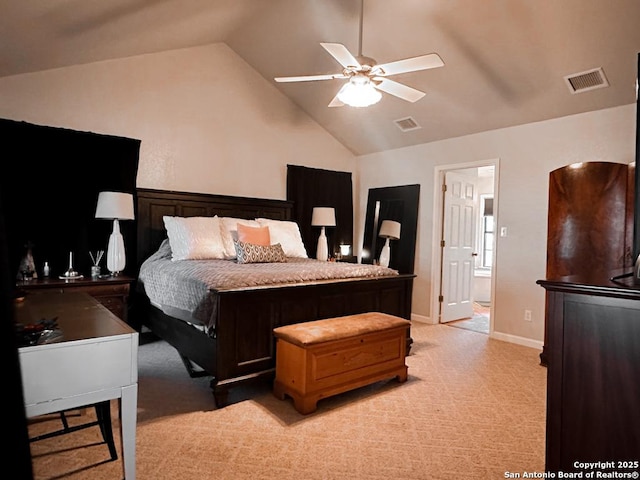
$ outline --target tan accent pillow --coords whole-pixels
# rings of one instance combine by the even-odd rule
[[[288,261],[280,244],[265,246],[246,243],[236,240],[234,241],[236,252],[237,263],[243,264],[250,263],[282,263]]]
[[[265,246],[271,245],[269,228],[268,226],[260,227],[254,227],[239,223],[237,225],[238,241],[251,244]]]
[[[232,217],[219,217],[220,219],[221,235],[223,243],[225,259],[236,259],[236,253],[234,244],[234,240],[238,240],[237,225],[240,224],[256,227],[262,226],[256,221]]]

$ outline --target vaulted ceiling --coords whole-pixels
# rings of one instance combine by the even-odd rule
[[[361,46],[359,41],[361,0],[0,0],[0,77],[96,61],[218,42],[223,42],[355,154],[364,154],[471,134],[499,128],[634,103],[640,38],[640,0],[365,0]],[[327,107],[345,80],[332,80],[296,83],[275,83],[273,77],[338,73],[342,67],[320,46],[320,42],[343,43],[355,56],[360,46],[363,54],[382,63],[435,52],[444,60],[444,67],[397,75],[393,79],[427,93],[414,104],[384,93],[381,102],[368,108]],[[609,86],[572,94],[564,77],[601,68]],[[409,117],[420,127],[403,133],[395,121]]]

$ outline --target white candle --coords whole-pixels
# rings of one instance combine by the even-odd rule
[[[72,266],[72,256],[73,256],[72,252],[70,252],[69,257],[69,267],[71,270]]]

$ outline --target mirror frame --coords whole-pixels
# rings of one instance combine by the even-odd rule
[[[403,274],[414,274],[414,268],[418,215],[420,184],[375,188],[369,189],[367,205],[361,262],[371,264],[380,257],[380,253],[386,241],[377,235],[383,220],[394,220],[401,224],[400,240],[391,240],[391,251],[389,267],[394,269]]]

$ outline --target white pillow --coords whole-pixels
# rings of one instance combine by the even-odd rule
[[[234,240],[238,240],[237,229],[237,223],[253,227],[258,227],[262,226],[256,221],[232,217],[220,217],[220,230],[225,259],[236,259],[237,255],[234,243]]]
[[[224,259],[224,248],[220,231],[220,222],[218,216],[210,217],[185,217],[163,216],[164,223],[167,233],[172,252],[172,261],[192,259]]]
[[[261,218],[256,219],[260,226],[269,226],[271,244],[280,243],[287,257],[308,258],[305,247],[302,240],[300,231],[296,222]]]

